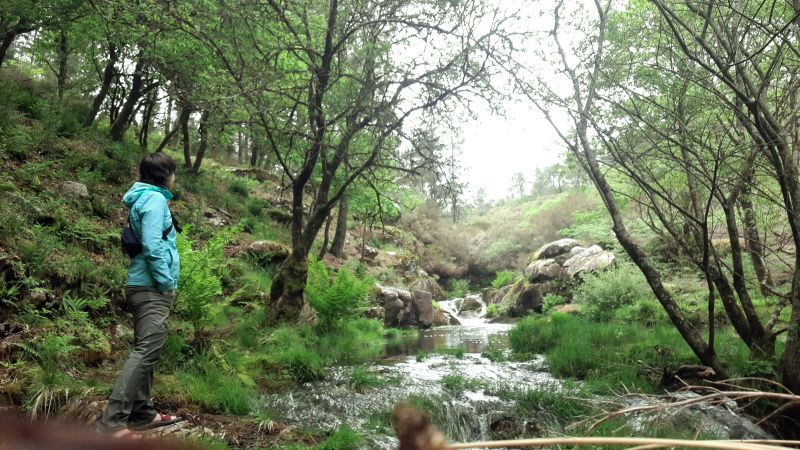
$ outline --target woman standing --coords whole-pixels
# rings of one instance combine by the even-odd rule
[[[126,309],[132,313],[134,322],[134,346],[117,379],[109,399],[108,405],[98,423],[100,429],[121,438],[132,438],[137,436],[130,430],[140,430],[174,423],[180,419],[169,415],[156,412],[150,397],[154,365],[159,360],[167,335],[167,319],[174,300],[180,268],[180,263],[176,245],[177,232],[167,203],[174,197],[170,191],[175,182],[176,162],[167,155],[158,152],[144,157],[139,166],[140,180],[134,184],[123,197],[123,202],[129,209],[129,222],[131,230],[141,244],[141,252],[133,256],[129,265],[126,287]]]

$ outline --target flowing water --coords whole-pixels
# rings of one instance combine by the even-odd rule
[[[352,367],[333,368],[325,381],[308,383],[291,391],[263,396],[257,409],[279,414],[285,422],[295,426],[333,429],[347,425],[369,436],[365,449],[396,449],[397,442],[388,424],[391,408],[400,401],[409,400],[426,406],[442,416],[447,437],[455,442],[489,438],[489,428],[492,420],[510,414],[512,403],[484,393],[489,386],[498,389],[549,387],[557,390],[560,383],[547,372],[542,359],[525,362],[492,362],[481,354],[488,349],[502,353],[508,353],[507,335],[512,325],[487,323],[485,317],[486,307],[478,295],[470,298],[480,303],[481,309],[459,314],[456,307],[463,299],[441,302],[440,307],[459,319],[462,325],[436,327],[386,342],[383,358],[372,365],[369,370],[381,378],[383,385],[375,389],[356,390],[351,385]],[[445,378],[458,385],[457,392],[444,386]]]
[[[393,406],[401,401],[407,401],[430,412],[434,422],[441,425],[450,442],[489,440],[496,437],[491,430],[501,427],[514,436],[525,434],[537,425],[514,415],[514,403],[490,394],[502,391],[545,390],[556,392],[562,389],[562,382],[548,373],[543,357],[525,362],[502,361],[494,362],[483,355],[488,351],[496,354],[509,352],[507,335],[512,325],[488,323],[485,317],[486,307],[478,295],[439,303],[440,307],[459,319],[461,325],[443,326],[421,331],[417,334],[386,342],[383,358],[372,365],[368,370],[382,379],[381,387],[372,389],[357,389],[351,381],[354,367],[331,368],[326,381],[307,383],[291,391],[262,396],[256,409],[280,416],[282,421],[299,428],[307,427],[333,430],[346,425],[367,436],[366,449],[394,449],[398,445],[389,425],[389,419]],[[459,312],[460,308],[467,299],[479,304],[481,309]]]

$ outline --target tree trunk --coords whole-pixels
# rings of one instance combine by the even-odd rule
[[[189,131],[189,119],[191,114],[191,110],[188,105],[184,105],[181,112],[180,120],[180,124],[182,132],[183,147],[184,163],[185,167],[190,169],[192,168],[191,151],[191,147]]]
[[[280,270],[273,280],[270,291],[269,320],[275,322],[296,320],[303,306],[303,295],[307,278],[308,267],[307,250],[303,248],[293,248],[292,252],[282,265]]]
[[[367,244],[367,224],[369,220],[365,216],[362,226],[362,239],[360,257],[360,261],[363,262],[365,261],[366,250]]]
[[[86,128],[91,127],[109,91],[114,78],[116,74],[115,66],[119,57],[115,44],[110,44],[108,60],[103,73],[103,78],[101,84],[100,89],[94,99],[90,110],[83,122],[83,126]]]
[[[140,56],[135,67],[131,85],[131,89],[123,106],[111,127],[110,134],[111,139],[118,142],[122,140],[125,132],[128,127],[136,105],[142,94],[144,65]]]
[[[252,141],[250,159],[250,167],[254,168],[257,167],[257,163],[259,158],[260,149],[258,143],[259,142],[257,139],[253,139]]]
[[[208,144],[208,122],[209,114],[208,110],[204,110],[201,115],[199,127],[199,138],[200,140],[198,149],[192,169],[193,173],[198,173],[200,169]]]
[[[329,214],[326,220],[323,235],[323,242],[322,246],[318,255],[318,260],[322,260],[328,250],[329,242],[329,233],[330,227],[332,220],[332,216],[333,215]]]
[[[173,100],[171,96],[168,96],[167,105],[164,123],[164,135],[167,136],[173,134],[171,130],[177,129],[177,127],[172,127],[172,116]]]
[[[63,102],[63,98],[66,88],[68,73],[68,60],[69,52],[67,36],[63,29],[61,30],[58,45],[58,61],[57,84],[58,99],[59,107]]]
[[[348,223],[349,205],[347,196],[344,196],[340,199],[338,211],[336,230],[333,241],[331,245],[330,253],[331,253],[338,258],[344,258],[344,248]]]
[[[769,271],[766,266],[762,257],[764,251],[758,229],[754,208],[750,197],[750,193],[749,189],[750,183],[746,183],[745,187],[739,197],[738,201],[742,211],[744,231],[746,242],[745,248],[749,255],[753,265],[760,287],[761,294],[764,296],[770,295],[770,290],[774,285]]]
[[[162,140],[158,147],[156,148],[155,152],[160,152],[166,147],[168,143],[177,133],[180,128],[180,124],[176,124],[176,125],[172,130],[168,132]]]
[[[139,132],[139,143],[141,147],[145,149],[148,147],[149,133],[157,103],[157,90],[153,89],[147,96],[142,115],[142,121],[141,128]]]
[[[2,41],[0,41],[0,68],[6,58],[7,52],[14,40],[18,34],[14,31],[7,31],[4,35]]]

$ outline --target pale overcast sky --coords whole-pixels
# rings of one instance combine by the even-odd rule
[[[470,118],[461,124],[461,160],[464,171],[464,181],[468,182],[467,198],[471,200],[480,187],[485,189],[488,198],[494,200],[508,197],[510,193],[511,179],[514,173],[521,172],[529,184],[532,180],[535,170],[557,163],[564,158],[565,147],[544,116],[526,99],[519,95],[515,100],[503,103],[504,116],[493,115],[486,106],[477,102],[472,106],[477,119]],[[547,36],[554,25],[552,13],[555,2],[551,0],[498,0],[512,10],[519,8],[517,25],[532,31],[539,36]],[[571,87],[568,80],[557,72],[557,68],[536,56],[534,49],[540,49],[540,43],[532,41],[516,47],[529,50],[516,56],[526,61],[530,71],[546,79],[550,86],[558,90],[564,89],[568,92]],[[570,29],[569,22],[565,21],[560,31],[568,49],[580,38]],[[563,130],[569,129],[569,123],[563,111],[552,110],[551,115]],[[573,12],[589,0],[578,0],[566,3],[565,8]],[[578,61],[569,61],[572,65]]]
[[[493,115],[487,111],[479,114],[477,120],[470,119],[462,125],[462,149],[461,160],[464,171],[464,181],[469,183],[467,197],[472,199],[479,188],[485,189],[488,198],[494,200],[509,196],[512,175],[517,172],[523,173],[527,182],[532,181],[535,169],[548,166],[559,162],[564,148],[550,125],[539,112],[530,108],[524,103],[508,103],[506,107],[506,117]]]

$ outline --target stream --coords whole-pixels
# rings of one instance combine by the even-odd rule
[[[503,391],[545,390],[558,393],[565,384],[548,372],[543,356],[524,362],[506,361],[494,362],[483,355],[488,352],[509,354],[508,333],[513,325],[488,323],[485,317],[486,307],[478,294],[466,297],[482,304],[480,311],[458,312],[463,298],[440,302],[440,307],[459,319],[461,325],[440,326],[392,340],[387,340],[383,357],[368,367],[368,371],[381,379],[381,387],[369,389],[355,389],[351,382],[354,367],[332,367],[325,381],[308,383],[289,391],[261,396],[255,409],[279,415],[282,421],[297,428],[307,427],[333,430],[346,425],[366,436],[365,449],[395,449],[398,445],[388,421],[393,406],[403,400],[429,411],[434,422],[441,424],[449,442],[460,442],[516,438],[535,435],[537,425],[534,418],[515,417],[515,401],[502,399],[492,394]],[[687,419],[704,428],[718,430],[714,434],[738,438],[742,437],[763,438],[769,437],[747,419],[739,416],[724,406],[701,407]],[[650,420],[635,417],[628,419],[636,428],[646,431]],[[631,405],[644,401],[633,396],[629,401]]]

